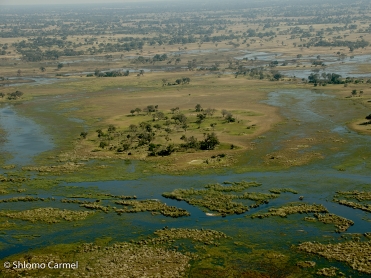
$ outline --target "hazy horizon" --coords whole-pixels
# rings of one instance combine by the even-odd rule
[[[66,4],[102,4],[115,3],[136,2],[146,2],[165,1],[172,1],[170,0],[107,0],[109,1],[101,0],[35,0],[31,1],[27,0],[0,0],[0,5],[53,5],[53,4],[57,5]]]

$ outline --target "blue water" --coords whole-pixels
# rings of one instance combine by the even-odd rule
[[[0,126],[5,132],[5,138],[2,138],[4,142],[0,143],[0,149],[4,152],[9,153],[12,157],[6,160],[6,164],[15,164],[20,166],[29,164],[33,161],[33,157],[43,152],[53,149],[54,145],[50,136],[44,132],[40,126],[30,119],[19,116],[11,106],[0,107]]]

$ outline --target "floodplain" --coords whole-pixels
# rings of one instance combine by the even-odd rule
[[[83,6],[43,6],[31,7],[0,6],[0,272],[3,277],[342,277],[367,277],[371,274],[370,251],[371,227],[371,66],[371,6],[368,2],[316,1],[309,5],[299,1],[286,1],[284,5],[274,2],[216,1],[212,3],[170,4],[148,2]],[[76,269],[61,268],[59,264],[79,262]],[[55,261],[52,268],[39,265]]]

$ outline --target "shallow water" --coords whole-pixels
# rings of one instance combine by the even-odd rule
[[[285,61],[289,61],[294,58],[301,64],[306,66],[306,68],[300,67],[290,70],[286,70],[281,67],[279,71],[287,77],[306,78],[312,73],[314,69],[320,69],[319,74],[324,72],[329,73],[335,73],[340,75],[344,78],[348,77],[361,78],[366,78],[371,77],[371,72],[362,73],[358,73],[358,64],[370,63],[371,59],[371,55],[366,54],[362,55],[357,55],[353,56],[349,55],[343,58],[336,55],[320,55],[326,66],[325,68],[317,67],[311,67],[311,63],[304,60],[314,60],[318,59],[314,56],[310,57],[311,56],[299,58],[291,57],[283,57],[281,53],[272,53],[256,51],[251,51],[246,54],[242,56],[235,57],[235,59],[241,60],[245,58],[249,60],[254,60],[268,62],[277,60],[280,64]]]
[[[249,51],[245,55],[236,57],[234,58],[240,60],[244,59],[262,61],[272,61],[276,60],[279,61],[283,61],[281,56],[283,55],[279,53],[270,53],[258,51]]]
[[[0,126],[5,132],[5,142],[0,144],[0,149],[5,152],[10,154],[13,158],[6,160],[6,164],[15,164],[19,166],[30,164],[34,156],[51,149],[54,147],[50,136],[44,133],[41,127],[32,120],[19,116],[11,106],[0,107]]]
[[[41,85],[53,84],[57,82],[64,81],[62,80],[57,78],[45,77],[22,77],[20,78],[16,77],[9,77],[9,80],[15,81],[18,80],[25,80],[28,82],[17,82],[10,84],[5,84],[4,87],[12,87],[26,85],[34,86]]]

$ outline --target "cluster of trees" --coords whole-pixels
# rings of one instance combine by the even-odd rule
[[[19,98],[23,95],[23,92],[17,90],[17,91],[11,93],[7,93],[7,98],[10,100],[15,100]],[[3,98],[6,96],[5,93],[1,92],[0,93],[0,97]]]
[[[276,70],[272,70],[269,72],[266,71],[268,70],[264,67],[245,68],[241,65],[240,65],[237,72],[235,72],[236,79],[239,75],[248,76],[252,78],[263,79],[268,78],[266,79],[275,80],[279,80],[284,77],[283,75]],[[276,65],[275,62],[274,65]]]
[[[321,40],[313,44],[313,46],[320,47],[347,47],[352,51],[355,49],[368,47],[370,43],[364,40],[350,41],[346,41],[336,40],[331,42],[323,40]],[[311,43],[308,43],[307,46],[311,46]]]
[[[162,86],[167,86],[180,85],[189,84],[191,80],[190,79],[189,77],[181,77],[183,78],[179,78],[174,81],[176,82],[171,83],[166,79],[162,79]]]
[[[352,97],[356,97],[358,95],[360,97],[363,95],[364,91],[362,90],[361,89],[358,94],[358,91],[354,89],[354,90],[351,91],[351,95]],[[366,118],[367,120],[367,117]]]
[[[8,94],[8,99],[11,100],[15,100],[19,98],[23,95],[23,92],[19,91],[15,91],[17,92],[8,93],[7,96]]]
[[[97,69],[96,69],[94,73],[95,76],[98,77],[110,77],[125,76],[129,76],[130,73],[129,70],[123,71],[107,71],[103,72]],[[88,74],[87,76],[93,76],[92,74]]]
[[[181,147],[186,149],[186,150],[190,149],[211,150],[215,149],[216,146],[220,144],[220,142],[218,138],[214,132],[210,133],[208,133],[204,135],[204,139],[200,141],[198,141],[194,136],[186,137],[184,134],[180,139],[184,141],[184,143],[180,145],[182,146]]]
[[[247,68],[241,69],[235,74],[238,75],[244,75],[244,76],[248,75],[253,78],[265,79],[265,73],[266,69],[263,67],[257,67],[255,68],[250,68],[252,69]]]
[[[329,74],[323,73],[321,75],[317,73],[311,73],[308,77],[308,81],[309,83],[313,83],[316,87],[318,83],[319,85],[330,84],[343,84],[346,82],[340,78],[342,78],[341,75],[333,73],[327,73]]]
[[[228,111],[224,109],[221,112],[221,113],[223,117],[228,123],[233,122],[235,122],[236,121],[231,112]]]
[[[257,38],[271,37],[276,35],[276,32],[272,31],[262,32],[256,32],[256,30],[252,29],[248,29],[247,33],[247,37],[259,37]]]
[[[178,145],[170,143],[164,145],[162,144],[157,144],[153,143],[158,133],[161,132],[162,127],[158,124],[152,125],[147,122],[142,122],[138,125],[131,124],[126,131],[119,132],[113,125],[109,126],[106,133],[101,129],[96,130],[98,138],[100,139],[99,146],[100,148],[105,149],[114,150],[118,152],[130,151],[142,147],[147,148],[148,154],[150,156],[167,156],[176,151],[182,151],[191,149],[200,150],[213,150],[220,143],[215,133],[210,133],[204,134],[204,139],[199,141],[198,139],[193,136],[188,138],[184,135],[180,138],[185,142]],[[81,132],[80,136],[85,139],[87,136],[87,132]],[[163,130],[168,133],[172,131],[169,127]],[[168,142],[172,140],[166,134],[165,138]]]
[[[158,113],[158,105],[147,105],[146,107],[142,109],[138,107],[134,109],[131,109],[130,112],[132,115],[133,117],[136,112],[138,116],[139,114],[139,113],[143,111],[146,115],[150,115],[152,113]],[[161,119],[165,117],[158,116],[154,118],[159,118]],[[162,115],[164,115],[161,111]],[[160,115],[159,113],[158,115]]]
[[[370,84],[371,83],[371,79],[369,79],[365,81],[364,79],[351,77],[346,77],[344,81],[345,85],[345,86],[349,83],[359,84],[360,83],[366,83]]]
[[[151,59],[154,61],[166,61],[168,58],[167,54],[159,55],[161,54],[157,54]]]
[[[189,120],[186,115],[180,112],[179,106],[170,109],[171,113],[170,115],[158,110],[158,105],[147,105],[144,109],[136,108],[129,111],[133,116],[142,112],[152,116],[152,121],[144,121],[138,124],[131,124],[124,130],[117,130],[115,126],[109,125],[106,131],[99,129],[96,130],[99,141],[99,148],[122,152],[128,151],[129,155],[135,149],[141,148],[143,150],[147,151],[149,156],[166,156],[177,151],[185,151],[190,149],[199,150],[213,150],[216,146],[220,144],[219,140],[214,132],[210,133],[204,133],[202,141],[193,136],[186,137],[186,132],[189,126]],[[203,121],[207,116],[211,116],[217,111],[213,108],[203,109],[199,103],[194,109],[198,112],[196,122]],[[184,134],[180,139],[184,142],[180,144],[175,144],[171,142],[170,134],[180,129],[184,130]],[[234,121],[233,115],[224,109],[222,112],[224,118],[229,122]],[[157,137],[162,137],[166,140],[166,144],[158,144]],[[80,136],[84,139],[88,136],[86,132],[81,132]],[[209,125],[214,129],[216,122]]]
[[[84,54],[84,51],[78,51],[71,49],[65,49],[61,51],[55,50],[48,50],[42,51],[42,50],[38,48],[39,49],[18,49],[18,52],[22,55],[22,59],[25,61],[32,62],[36,62],[44,60],[57,60],[59,57],[64,56],[79,56]]]
[[[163,55],[157,54],[152,58],[148,57],[139,56],[133,60],[133,63],[136,64],[140,63],[143,64],[153,64],[156,62],[167,61],[167,64],[172,64],[170,63],[175,62],[175,64],[178,64],[181,60],[179,57],[180,55],[177,57],[169,58],[167,54],[161,54]]]

